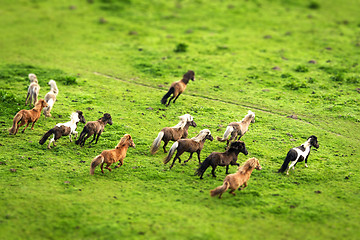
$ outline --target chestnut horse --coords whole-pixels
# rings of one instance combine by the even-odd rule
[[[197,127],[195,126],[197,126],[195,122],[194,123],[193,118],[190,114],[186,114],[184,115],[179,117],[180,121],[176,126],[172,127],[166,127],[161,130],[158,135],[156,139],[154,140],[150,150],[151,154],[155,154],[159,148],[161,143],[161,139],[164,143],[163,149],[166,154],[167,152],[166,147],[169,141],[176,141],[182,138],[186,138],[188,135],[188,130],[189,126]]]
[[[107,164],[105,168],[111,171],[110,165],[119,161],[120,161],[118,165],[114,167],[117,168],[123,165],[123,161],[126,156],[127,151],[129,147],[131,147],[135,148],[135,145],[131,137],[131,135],[127,134],[125,134],[115,148],[115,149],[108,150],[104,150],[101,154],[95,157],[91,163],[90,170],[90,174],[93,175],[94,173],[95,168],[100,164],[101,171],[104,175],[103,166],[105,163]]]
[[[47,104],[44,99],[40,99],[39,101],[35,103],[35,107],[33,109],[29,110],[21,110],[14,116],[12,128],[8,130],[10,134],[16,135],[16,132],[17,134],[19,128],[24,125],[27,124],[23,130],[22,131],[23,134],[24,132],[30,123],[32,123],[31,130],[33,130],[35,124],[39,118],[40,118],[42,109],[47,106]],[[19,124],[20,120],[22,122]]]
[[[254,169],[261,170],[262,168],[257,158],[251,158],[247,160],[243,166],[239,167],[237,172],[236,173],[227,175],[224,180],[223,185],[218,187],[213,190],[210,191],[210,195],[213,197],[214,196],[219,195],[219,198],[221,198],[222,194],[230,188],[231,189],[229,193],[235,196],[236,194],[233,192],[237,189],[242,191],[246,186],[247,188],[247,183]]]
[[[97,144],[98,140],[106,125],[108,122],[111,126],[112,124],[112,119],[110,114],[109,113],[105,113],[102,118],[96,121],[89,121],[84,127],[80,135],[78,140],[74,143],[81,146],[84,146],[85,142],[90,136],[94,135],[93,139],[90,141],[90,145],[96,138],[96,140],[95,144]]]
[[[175,142],[170,149],[169,152],[168,156],[164,159],[164,164],[168,163],[177,149],[177,153],[170,167],[170,169],[172,168],[177,158],[178,159],[180,164],[181,162],[180,156],[185,152],[189,152],[190,154],[189,159],[183,162],[186,163],[191,159],[194,152],[196,152],[198,156],[199,165],[200,163],[201,165],[200,157],[200,153],[203,148],[206,139],[213,141],[213,138],[210,131],[211,130],[205,129],[200,131],[200,132],[197,136],[190,139],[181,139]]]
[[[166,104],[168,107],[172,99],[174,99],[173,103],[175,103],[175,102],[180,95],[185,91],[187,85],[190,80],[194,81],[195,75],[194,71],[189,70],[188,72],[184,74],[182,80],[178,81],[172,83],[167,93],[165,94],[161,100],[162,105],[163,104]],[[169,98],[171,94],[174,94],[172,95],[167,104],[167,99]]]
[[[227,149],[228,147],[230,142],[236,140],[236,137],[239,136],[237,140],[241,140],[240,139],[248,130],[250,123],[254,123],[255,121],[255,113],[249,110],[247,115],[239,122],[231,122],[226,129],[223,138],[217,137],[217,140],[221,142],[227,141]],[[228,139],[230,133],[231,135],[230,139]]]
[[[197,170],[195,174],[196,175],[200,176],[200,179],[203,179],[203,175],[206,170],[210,165],[212,168],[212,172],[211,172],[213,177],[216,177],[215,172],[216,167],[219,166],[226,166],[226,174],[228,174],[229,165],[235,165],[240,166],[238,165],[240,164],[236,163],[238,155],[241,151],[244,155],[248,155],[248,151],[247,150],[244,142],[240,141],[234,141],[236,142],[232,142],[229,149],[222,153],[218,152],[214,152],[209,155],[203,162],[199,168]]]

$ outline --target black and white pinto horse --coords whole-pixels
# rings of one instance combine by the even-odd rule
[[[287,169],[286,174],[288,175],[291,168],[294,170],[295,165],[299,162],[301,162],[305,160],[305,167],[309,167],[307,165],[307,161],[310,153],[311,147],[314,146],[315,148],[319,148],[319,145],[317,141],[317,137],[313,135],[308,138],[306,142],[301,145],[301,146],[290,149],[281,167],[281,168],[277,171],[283,173]],[[291,161],[291,163],[289,167],[288,166]]]
[[[63,123],[59,123],[53,128],[46,132],[39,142],[39,144],[43,145],[50,136],[52,133],[54,138],[50,139],[48,146],[47,145],[48,149],[51,149],[51,144],[52,142],[54,146],[56,146],[55,142],[62,136],[69,136],[70,142],[72,142],[72,134],[75,134],[75,138],[77,138],[78,133],[76,130],[77,126],[79,122],[83,123],[87,123],[83,115],[83,111],[76,111],[71,114],[71,119],[69,122]]]

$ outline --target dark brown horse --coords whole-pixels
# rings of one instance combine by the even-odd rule
[[[35,103],[35,107],[33,109],[29,110],[24,110],[26,109],[21,110],[14,116],[12,128],[8,130],[10,134],[16,135],[16,132],[17,134],[19,128],[24,125],[27,124],[23,130],[22,131],[23,134],[24,132],[29,125],[31,123],[32,123],[31,130],[33,130],[35,124],[40,117],[41,116],[41,112],[44,107],[48,106],[44,99],[41,99]]]
[[[99,138],[105,127],[107,123],[111,125],[112,125],[112,119],[110,114],[109,113],[105,113],[102,118],[96,121],[91,121],[87,123],[86,124],[80,135],[78,140],[75,143],[81,146],[84,146],[85,142],[90,136],[94,135],[93,139],[90,141],[90,145],[96,138],[96,140],[95,144],[97,144]]]
[[[213,141],[213,137],[211,134],[210,130],[206,129],[203,129],[196,137],[189,139],[181,139],[175,142],[170,149],[168,156],[164,159],[164,164],[168,163],[177,149],[177,153],[170,167],[170,169],[172,168],[177,158],[178,159],[180,164],[181,162],[180,156],[185,152],[189,152],[190,154],[189,159],[183,162],[186,163],[191,159],[194,152],[196,152],[198,156],[199,165],[200,163],[201,165],[200,157],[200,153],[203,148],[206,139]]]
[[[199,168],[197,170],[195,174],[196,175],[200,176],[200,179],[203,179],[203,175],[206,170],[210,165],[212,168],[212,172],[211,172],[213,177],[216,177],[215,172],[216,167],[219,166],[226,166],[226,174],[228,174],[229,165],[235,165],[240,166],[238,165],[240,164],[236,163],[238,155],[241,151],[244,155],[248,155],[248,151],[247,150],[244,142],[240,141],[235,141],[237,142],[232,142],[229,149],[222,153],[218,152],[214,152],[209,155],[203,162]]]
[[[164,143],[163,149],[166,154],[167,152],[166,147],[169,141],[176,141],[180,139],[185,138],[188,136],[188,130],[189,126],[197,127],[195,126],[197,126],[195,122],[194,123],[193,118],[190,114],[186,114],[184,115],[179,117],[181,120],[176,126],[172,127],[166,127],[161,130],[158,135],[156,139],[154,140],[150,150],[151,154],[155,154],[159,148],[161,143],[161,139]]]
[[[166,104],[168,107],[172,99],[174,99],[173,103],[175,103],[175,102],[180,95],[185,91],[187,85],[190,80],[194,81],[195,75],[194,71],[189,70],[188,72],[184,74],[182,80],[178,81],[172,83],[167,93],[165,94],[161,100],[162,105],[163,104]],[[169,98],[171,94],[174,94],[172,95],[167,104],[167,99]]]

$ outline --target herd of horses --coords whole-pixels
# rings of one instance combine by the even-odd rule
[[[217,196],[221,197],[224,192],[230,189],[229,193],[235,195],[234,191],[237,189],[241,190],[246,187],[251,174],[254,169],[261,170],[262,168],[257,158],[250,158],[241,166],[237,163],[237,159],[240,152],[247,156],[248,154],[245,143],[239,139],[248,131],[250,123],[255,123],[255,113],[249,110],[247,114],[241,121],[229,123],[222,137],[215,138],[221,142],[226,142],[225,152],[213,152],[201,162],[200,154],[205,144],[206,140],[213,141],[214,139],[209,129],[204,129],[200,131],[198,135],[192,138],[188,138],[188,130],[190,126],[197,127],[193,117],[189,114],[182,115],[178,124],[172,127],[164,127],[158,134],[151,146],[150,153],[155,154],[160,147],[162,141],[164,142],[163,150],[167,155],[164,160],[165,165],[173,159],[170,169],[174,166],[176,160],[181,163],[180,157],[185,151],[191,154],[184,164],[190,160],[196,151],[200,167],[194,173],[202,179],[205,172],[211,166],[212,168],[211,175],[216,178],[215,172],[216,166],[222,166],[226,167],[226,177],[222,185],[210,191],[210,196]],[[93,137],[89,144],[93,142],[97,143],[101,134],[107,124],[112,125],[112,118],[110,114],[106,113],[96,121],[86,121],[82,111],[76,111],[71,114],[69,122],[56,124],[53,128],[46,132],[40,140],[39,144],[43,145],[52,134],[53,136],[49,141],[47,148],[51,149],[51,143],[55,146],[56,141],[62,136],[69,136],[70,142],[72,142],[72,135],[78,136],[76,129],[79,122],[85,125],[79,137],[74,143],[83,147],[88,138]],[[45,99],[38,99],[40,87],[37,78],[35,74],[29,74],[30,85],[29,86],[25,104],[33,104],[34,108],[30,110],[21,110],[14,116],[12,126],[9,130],[9,133],[15,135],[21,126],[26,125],[22,132],[23,133],[31,122],[32,124],[31,130],[40,117],[43,109],[44,117],[51,117],[50,112],[56,100],[56,97],[59,91],[54,80],[49,80],[50,90],[45,96]],[[123,161],[129,147],[136,148],[131,135],[125,134],[120,140],[115,149],[105,150],[93,159],[90,165],[90,174],[93,175],[97,166],[100,165],[101,171],[104,174],[104,164],[106,164],[105,169],[112,170],[110,167],[113,163],[120,162],[114,167],[117,168],[123,165]],[[305,167],[307,167],[307,161],[312,147],[318,148],[317,136],[311,135],[303,145],[290,149],[281,167],[278,172],[289,174],[290,168],[294,169],[295,165],[299,162],[305,161]],[[195,73],[191,70],[184,74],[182,79],[171,84],[170,88],[160,102],[168,107],[171,101],[175,102],[184,91],[187,85],[190,80],[195,81]],[[233,174],[229,174],[229,165],[234,165],[238,166],[238,171]],[[168,153],[165,148],[170,141],[174,141]]]

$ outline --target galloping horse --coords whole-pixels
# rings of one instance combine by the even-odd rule
[[[194,71],[189,70],[188,72],[184,74],[182,80],[178,81],[172,83],[168,91],[163,97],[161,100],[162,105],[163,104],[166,104],[168,107],[172,99],[174,99],[173,103],[175,103],[175,102],[180,95],[184,92],[189,81],[190,80],[194,81],[195,75]],[[169,98],[172,93],[173,95],[169,100],[167,104],[167,99]]]
[[[158,135],[156,139],[154,140],[150,150],[151,154],[155,154],[158,149],[159,149],[161,143],[161,139],[164,143],[163,149],[166,154],[167,152],[166,147],[169,141],[176,141],[182,138],[186,138],[188,135],[188,130],[189,126],[197,127],[195,126],[197,126],[195,122],[194,123],[193,118],[190,114],[186,114],[184,115],[179,117],[180,121],[176,126],[172,127],[166,127],[161,130]]]
[[[189,159],[183,162],[186,163],[191,159],[194,152],[196,152],[198,156],[199,165],[200,163],[201,165],[200,157],[200,153],[203,148],[206,139],[213,141],[213,138],[210,131],[211,130],[205,129],[200,131],[200,132],[197,136],[190,139],[181,139],[175,142],[170,149],[168,156],[164,159],[164,164],[168,163],[177,149],[177,153],[170,167],[170,169],[172,168],[177,158],[178,159],[180,164],[181,162],[180,156],[185,152],[189,152],[190,154]]]
[[[228,147],[230,142],[236,140],[236,137],[239,136],[237,140],[241,140],[240,139],[248,130],[250,123],[254,123],[255,121],[255,113],[249,110],[247,115],[239,122],[231,122],[227,127],[225,132],[223,136],[223,138],[217,137],[217,140],[221,142],[227,141],[227,149]],[[230,139],[228,139],[230,133],[231,135]]]

